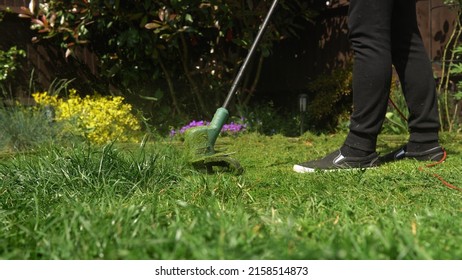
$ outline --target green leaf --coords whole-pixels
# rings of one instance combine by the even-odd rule
[[[163,26],[162,22],[158,21],[152,21],[154,22],[147,23],[145,26],[146,29],[156,29]]]
[[[149,96],[139,95],[140,98],[143,99],[151,101],[158,101],[158,99],[154,97]]]
[[[193,23],[194,22],[192,17],[191,14],[186,14],[185,17],[185,21],[190,22],[188,23]]]
[[[160,88],[158,89],[157,89],[154,95],[157,99],[162,99],[164,95],[164,93]]]
[[[461,100],[462,100],[462,92],[460,91],[456,92],[454,95],[454,99],[458,101]]]
[[[450,73],[454,74],[458,74],[462,73],[462,64],[456,64],[452,65],[452,66],[450,70]]]

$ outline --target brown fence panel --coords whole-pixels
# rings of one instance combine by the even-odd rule
[[[434,63],[435,67],[439,65],[443,59],[443,51],[453,29],[455,21],[457,15],[455,10],[452,7],[445,5],[443,0],[421,0],[417,2],[417,13],[419,22],[419,26],[424,43],[431,59]]]
[[[22,0],[0,0],[0,10],[11,9],[13,12],[20,13],[21,11],[20,7],[24,6],[26,7],[28,6],[30,1]]]
[[[25,19],[19,18],[17,14],[6,14],[2,22],[0,22],[0,48],[5,50],[13,46],[15,46],[27,52],[27,60],[22,65],[22,69],[16,75],[16,86],[13,90],[16,95],[20,96],[28,94],[29,88],[29,80],[33,80],[38,89],[47,89],[51,83],[57,79],[77,79],[76,85],[88,90],[92,92],[91,82],[94,81],[98,71],[98,61],[96,56],[86,47],[80,47],[75,49],[75,55],[67,58],[65,56],[64,50],[46,43],[31,43],[35,33],[30,28],[30,24],[29,19]],[[13,2],[20,4],[27,1],[9,1],[1,0],[4,6],[9,5]],[[33,78],[30,77],[33,72]]]

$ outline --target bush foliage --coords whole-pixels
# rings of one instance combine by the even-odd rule
[[[172,0],[148,1],[105,1],[101,0],[89,1],[84,0],[68,1],[41,0],[35,5],[36,1],[31,1],[29,7],[25,8],[21,16],[31,18],[31,26],[38,31],[36,41],[58,42],[71,55],[73,49],[79,45],[89,45],[99,59],[101,67],[101,78],[107,81],[125,94],[132,93],[159,106],[150,111],[177,116],[187,115],[193,118],[209,116],[221,101],[245,55],[264,16],[267,12],[271,1],[256,0],[246,1],[232,1],[214,0],[210,1],[192,0],[187,2]],[[252,66],[257,69],[261,68],[264,58],[270,54],[273,43],[297,35],[298,30],[316,14],[310,1],[294,0],[281,1],[270,27],[259,47],[260,53]],[[243,93],[243,99],[246,103],[255,89],[258,75],[254,75],[255,71],[249,71],[239,91]]]
[[[15,73],[18,68],[19,60],[27,55],[24,50],[20,49],[16,46],[12,46],[12,47],[5,51],[0,49],[0,89],[5,91],[8,86],[8,84],[12,79],[14,77]]]
[[[140,122],[132,112],[132,106],[123,102],[124,97],[106,97],[96,94],[92,96],[87,95],[83,98],[79,96],[75,90],[71,89],[69,98],[65,99],[50,95],[46,92],[38,93],[33,94],[34,100],[43,108],[50,106],[56,110],[55,120],[58,122],[63,122],[68,131],[84,137],[93,143],[102,144],[116,140],[124,142],[134,140],[134,135],[141,129]]]
[[[308,85],[308,89],[312,94],[313,98],[309,103],[307,110],[308,115],[307,117],[311,128],[316,130],[323,129],[327,129],[334,130],[339,123],[339,117],[351,111],[352,78],[352,69],[348,67],[344,69],[338,68],[333,70],[330,74],[320,75]]]

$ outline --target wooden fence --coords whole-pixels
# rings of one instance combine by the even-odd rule
[[[16,13],[20,13],[21,10],[20,7],[23,6],[27,7],[28,6],[30,1],[24,0],[0,0],[0,10],[11,9],[12,11]]]
[[[314,24],[308,26],[300,39],[294,39],[284,42],[274,50],[273,56],[266,64],[262,76],[262,82],[258,88],[268,94],[272,92],[297,91],[303,91],[310,80],[320,74],[328,72],[332,69],[344,66],[351,61],[352,55],[348,38],[347,14],[349,1],[343,0],[337,0],[332,7],[320,16]],[[443,49],[448,40],[454,26],[455,12],[450,7],[443,5],[443,0],[418,0],[417,5],[417,14],[422,37],[430,58],[434,64],[435,73],[439,74],[442,58]]]
[[[33,81],[39,88],[47,88],[54,81],[58,79],[70,79],[74,78],[79,79],[79,85],[83,88],[87,87],[90,91],[92,81],[94,81],[98,71],[98,61],[95,55],[87,48],[80,47],[75,50],[76,58],[70,57],[66,58],[63,49],[52,47],[48,44],[36,43],[32,43],[32,38],[35,34],[30,28],[30,20],[17,17],[21,11],[20,7],[28,5],[29,1],[23,0],[0,0],[0,10],[10,10],[14,13],[7,13],[0,24],[0,48],[4,50],[9,48],[15,46],[26,51],[28,60],[23,62],[21,71],[16,76],[16,80],[24,82],[14,84],[19,86],[11,90],[21,99],[23,95],[26,99],[29,91],[31,73]]]

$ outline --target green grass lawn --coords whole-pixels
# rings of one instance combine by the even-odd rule
[[[31,154],[6,154],[0,157],[0,259],[462,259],[462,192],[449,189],[434,177],[418,169],[423,163],[412,161],[403,161],[364,171],[349,171],[307,174],[292,173],[292,164],[320,157],[338,147],[345,135],[327,136],[306,135],[298,139],[275,136],[271,137],[254,134],[245,134],[237,137],[220,137],[217,144],[225,146],[245,168],[245,174],[238,176],[226,173],[207,175],[193,170],[185,159],[182,146],[179,142],[162,141],[150,142],[144,148],[134,145],[118,145],[96,148],[77,146],[73,148],[50,148]],[[446,162],[431,169],[453,184],[462,187],[462,150],[460,135],[444,134],[441,141],[449,153]],[[381,136],[379,146],[381,153],[391,150],[405,141],[405,137]]]

